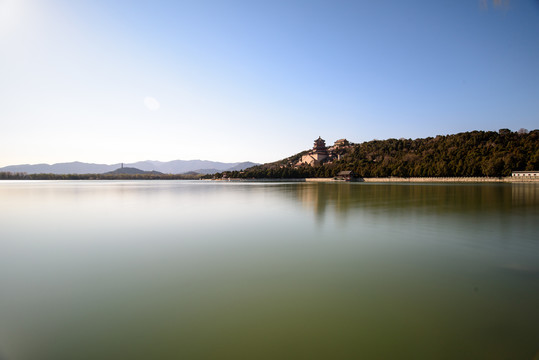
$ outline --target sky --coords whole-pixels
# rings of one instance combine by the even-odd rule
[[[149,160],[197,159],[230,162],[250,161],[262,163],[275,161],[312,147],[314,139],[320,136],[329,144],[342,137],[356,143],[377,139],[420,138],[476,130],[537,129],[539,124],[539,0],[415,0],[177,0],[173,1],[145,0],[0,0],[0,166],[77,161],[108,164]]]

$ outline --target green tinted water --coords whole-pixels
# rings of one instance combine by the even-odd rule
[[[125,359],[536,359],[539,349],[539,185],[532,184],[383,184],[231,183],[164,181],[143,182],[0,182],[0,360]]]

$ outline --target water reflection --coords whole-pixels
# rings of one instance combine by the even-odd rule
[[[537,350],[539,286],[537,267],[539,256],[536,185],[484,184],[260,184],[168,181],[84,182],[0,182],[0,328],[0,354],[6,359],[205,359],[345,358],[484,359],[532,358]]]
[[[323,218],[329,207],[339,216],[343,216],[352,211],[359,209],[374,211],[381,209],[392,212],[417,212],[447,214],[455,213],[462,214],[477,213],[488,214],[511,211],[519,211],[525,208],[531,211],[536,211],[539,203],[538,184],[450,184],[343,184],[319,183],[321,184],[287,185],[296,191],[291,193],[284,185],[282,190],[288,194],[292,194],[307,208],[313,209],[318,218]]]
[[[536,207],[539,203],[539,185],[534,184],[516,183],[512,185],[512,204],[515,206],[528,206],[531,208]]]
[[[494,252],[499,254],[500,249],[506,255],[508,250],[503,244],[513,243],[513,250],[523,254],[530,251],[534,252],[539,241],[536,235],[538,227],[539,211],[538,184],[330,184],[307,184],[303,186],[291,185],[283,186],[283,193],[293,201],[298,201],[307,209],[314,213],[317,224],[340,227],[344,229],[354,226],[366,237],[376,238],[378,234],[391,230],[387,236],[396,239],[412,236],[416,238],[423,236],[428,237],[432,240],[467,248],[471,251]],[[536,260],[533,256],[524,261],[528,264]],[[531,266],[534,270],[539,266]]]

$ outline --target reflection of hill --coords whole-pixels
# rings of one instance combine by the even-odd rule
[[[351,187],[354,185],[348,183],[344,184],[335,184],[317,183],[315,184],[303,184],[297,187],[296,195],[304,206],[309,208],[313,208],[318,216],[323,216],[328,206],[330,206],[338,213],[344,214],[350,210],[351,204],[353,199]]]
[[[512,183],[512,197],[513,205],[539,205],[539,184],[530,184]]]
[[[506,212],[519,207],[536,207],[539,202],[537,184],[354,184],[350,183],[342,184],[303,184],[295,185],[295,195],[305,207],[312,208],[318,216],[323,216],[330,209],[334,211],[337,216],[343,216],[352,211],[361,210],[367,210],[371,212],[383,211],[391,214],[410,213],[431,213],[439,215],[459,214],[463,215],[476,213],[489,214]]]

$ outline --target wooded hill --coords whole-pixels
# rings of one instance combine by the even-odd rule
[[[294,166],[308,150],[277,162],[255,166],[242,172],[236,171],[217,174],[233,178],[294,178],[317,177],[334,177],[342,170],[350,170],[363,177],[467,177],[488,176],[493,177],[510,176],[512,171],[527,170],[539,170],[539,130],[528,131],[523,129],[513,133],[508,129],[501,129],[497,132],[489,131],[476,131],[459,133],[454,135],[439,136],[420,139],[398,139],[376,140],[353,145],[346,150],[341,160],[330,162],[314,168],[308,165]]]

